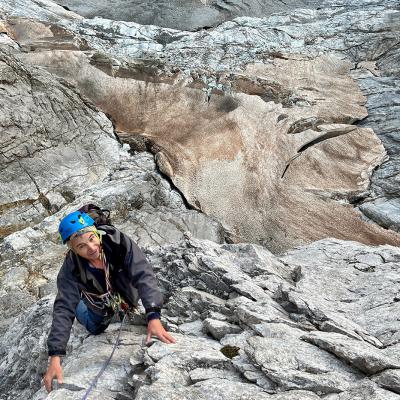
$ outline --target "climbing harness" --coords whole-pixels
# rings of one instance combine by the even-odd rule
[[[115,293],[117,294],[111,294],[107,299],[107,304],[114,312],[115,313],[119,313],[128,311],[129,307],[127,303],[122,298],[119,293]]]
[[[106,293],[101,294],[91,293],[83,290],[82,292],[83,294],[90,304],[98,309],[102,310],[106,308],[112,309],[113,313],[120,313],[128,310],[129,306],[124,300],[119,293],[114,293],[112,287],[110,279],[109,264],[107,261],[103,250],[101,250],[101,256],[104,266],[106,289]]]
[[[127,313],[127,311],[125,311],[120,325],[117,338],[114,345],[111,353],[107,360],[104,363],[102,367],[96,376],[93,380],[83,396],[81,400],[85,400],[89,398],[88,397],[90,393],[95,387],[97,385],[98,381],[108,366],[119,343],[120,336],[122,329]]]

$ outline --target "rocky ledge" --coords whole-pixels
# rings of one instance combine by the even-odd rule
[[[154,266],[166,299],[162,320],[177,339],[177,344],[168,345],[155,341],[149,347],[144,346],[145,330],[136,314],[124,325],[118,349],[109,367],[100,380],[91,398],[102,399],[238,399],[312,400],[322,399],[339,400],[359,398],[387,400],[400,398],[399,373],[400,364],[399,329],[398,321],[400,284],[397,271],[400,260],[400,249],[390,246],[370,247],[353,242],[327,239],[291,251],[278,258],[263,247],[252,244],[221,244],[188,237],[173,244],[147,247],[146,254]],[[79,399],[109,355],[118,333],[119,323],[114,323],[100,336],[91,336],[78,325],[74,326],[68,354],[63,360],[65,376],[63,385],[48,396],[39,383],[47,364],[45,341],[51,320],[52,295],[44,297],[19,315],[5,332],[0,342],[2,399],[20,398],[45,399]]]

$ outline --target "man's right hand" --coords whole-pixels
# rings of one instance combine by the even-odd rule
[[[50,393],[53,388],[52,387],[52,382],[53,378],[57,378],[58,383],[61,384],[63,383],[63,376],[61,364],[61,358],[58,356],[52,356],[46,373],[43,378],[46,390]]]

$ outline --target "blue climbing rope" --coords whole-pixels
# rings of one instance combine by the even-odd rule
[[[122,318],[117,338],[110,355],[103,365],[102,367],[86,391],[81,400],[87,400],[90,393],[96,386],[98,382],[99,379],[104,372],[108,366],[119,343],[119,340],[122,329],[127,313],[125,311],[123,317],[124,318]]]

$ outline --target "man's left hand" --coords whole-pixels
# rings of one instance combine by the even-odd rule
[[[153,319],[148,322],[147,330],[146,345],[150,343],[152,338],[150,337],[155,336],[160,340],[165,343],[167,343],[171,344],[176,342],[176,341],[164,328],[159,319]]]

